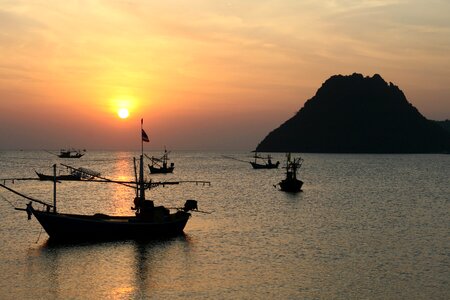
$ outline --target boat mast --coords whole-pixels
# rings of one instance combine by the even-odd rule
[[[54,176],[53,181],[53,212],[56,213],[56,164],[54,164],[53,167],[53,178]]]
[[[143,135],[143,118],[141,118],[141,153],[140,157],[139,174],[139,187],[140,189],[139,200],[142,201],[141,204],[145,199],[145,189],[144,185],[143,162],[143,144],[144,140]]]
[[[139,194],[139,182],[137,172],[136,158],[134,157],[133,156],[133,161],[134,171],[136,187],[136,198],[138,198]]]

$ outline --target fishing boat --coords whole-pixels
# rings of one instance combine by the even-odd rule
[[[287,192],[291,192],[293,193],[300,192],[303,184],[303,181],[297,179],[297,173],[303,162],[303,158],[295,158],[291,161],[291,154],[289,153],[285,156],[287,157],[286,162],[286,178],[281,181],[278,185],[279,185],[281,190]]]
[[[55,175],[57,176],[52,175],[48,175],[35,171],[40,181],[50,181],[57,180],[55,181],[68,180],[81,180],[81,175],[79,174],[69,174]]]
[[[152,164],[148,164],[149,170],[150,168],[150,173],[155,174],[160,174],[173,173],[174,167],[174,162],[169,165],[168,164],[168,159],[169,161],[168,154],[171,152],[164,149],[164,153],[162,157],[158,158],[153,156],[149,157],[146,155],[150,160]]]
[[[250,163],[254,169],[274,169],[278,168],[279,164],[280,164],[278,160],[276,163],[274,163],[272,162],[271,157],[269,154],[267,157],[263,157],[257,154],[257,152],[255,152],[254,157],[254,161],[250,161]]]
[[[55,176],[53,175],[49,175],[45,174],[35,171],[40,181],[51,181],[55,180],[59,181],[64,180],[89,180],[94,178],[100,176],[100,173],[87,168],[79,167],[81,168],[74,168],[70,166],[62,164],[60,165],[62,165],[69,169],[69,174],[60,174]]]
[[[228,156],[223,155],[223,157],[227,158],[246,163],[250,163],[250,164],[253,168],[254,169],[274,169],[278,168],[279,164],[280,164],[278,160],[276,163],[273,163],[271,159],[272,159],[270,155],[266,156],[268,157],[263,157],[259,155],[255,152],[253,156],[254,160],[252,161],[243,160]]]
[[[56,179],[53,183],[53,204],[30,197],[14,190],[0,183],[0,186],[31,201],[23,208],[15,208],[19,210],[26,211],[29,219],[34,215],[52,240],[63,241],[89,240],[94,241],[114,239],[147,239],[157,237],[167,237],[182,233],[191,215],[190,211],[199,211],[195,200],[186,200],[184,207],[174,208],[175,212],[163,206],[155,206],[154,202],[145,198],[145,191],[161,185],[176,184],[181,182],[145,182],[143,168],[144,162],[143,149],[139,159],[139,176],[135,173],[135,181],[128,182],[111,180],[98,176],[99,179],[93,181],[121,184],[136,189],[136,196],[132,202],[134,206],[130,209],[135,211],[135,215],[121,216],[112,216],[101,213],[89,215],[62,213],[57,210]],[[32,203],[38,203],[44,205],[44,210],[34,209]],[[54,165],[54,175],[56,178],[56,165]],[[145,133],[142,128],[141,120],[141,133]],[[197,182],[210,183],[202,181],[191,181]],[[136,158],[135,161],[135,169],[136,171]]]
[[[83,156],[85,154],[86,150],[70,149],[61,149],[59,154],[57,154],[58,157],[63,158],[79,158]]]

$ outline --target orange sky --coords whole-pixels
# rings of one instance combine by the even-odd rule
[[[178,1],[99,1],[0,1],[0,130],[0,149],[55,149],[67,147],[94,149],[139,149],[139,118],[144,117],[144,127],[150,137],[149,149],[163,149],[164,145],[171,149],[216,150],[252,150],[267,133],[295,114],[330,75],[358,72],[370,77],[376,73],[400,87],[414,106],[429,119],[450,119],[450,5],[449,1],[354,0],[337,1],[287,0],[212,1],[202,0]],[[123,105],[130,109],[130,117],[125,120],[118,119],[117,110]]]

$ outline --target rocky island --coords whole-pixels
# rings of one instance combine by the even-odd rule
[[[376,74],[372,77],[365,77],[360,74],[355,73],[348,76],[336,75],[329,78],[318,90],[314,97],[306,101],[303,107],[291,118],[268,134],[255,149],[259,152],[304,152],[327,153],[450,153],[450,133],[437,122],[426,119],[406,98],[403,92],[393,83],[387,83],[380,75]]]

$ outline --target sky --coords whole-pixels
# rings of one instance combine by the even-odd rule
[[[398,85],[409,101],[428,119],[439,120],[450,119],[450,0],[436,0],[255,0],[223,1],[199,0],[148,0],[44,1],[0,0],[0,149],[57,149],[71,147],[93,150],[132,150],[140,148],[140,119],[144,118],[144,128],[150,139],[145,149],[202,150],[253,150],[268,133],[293,116],[329,77],[336,74],[348,75],[357,72],[369,77],[379,73],[386,81]],[[129,111],[129,118],[120,119],[116,113],[122,107]]]

